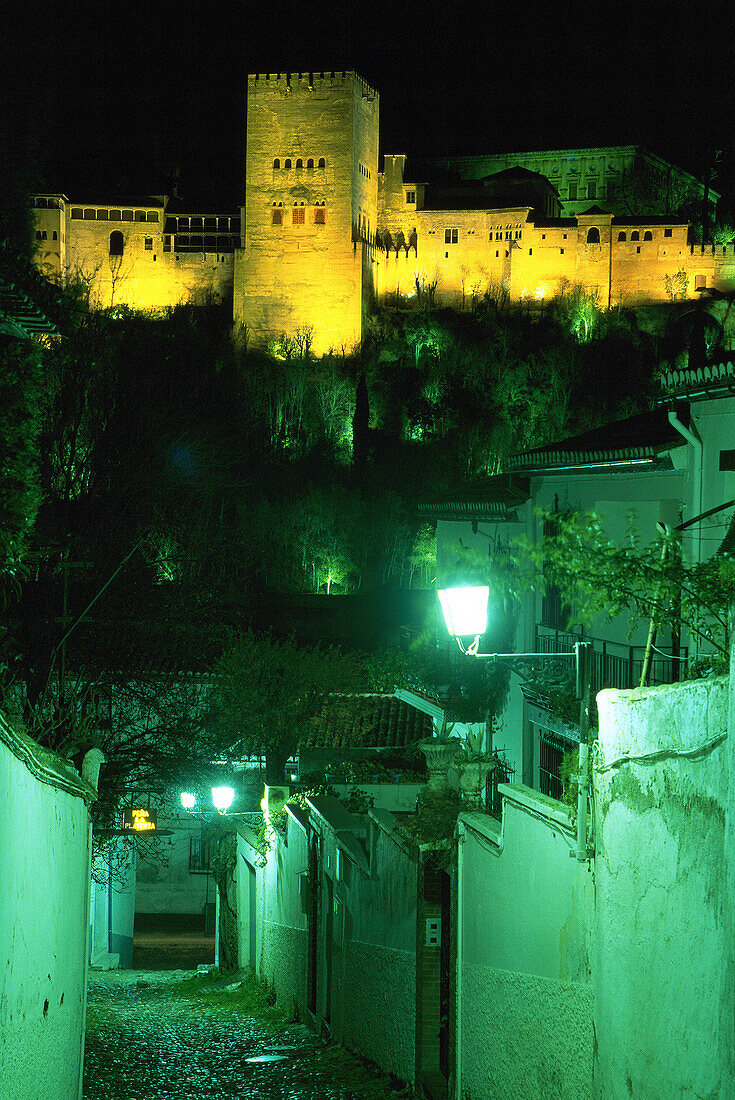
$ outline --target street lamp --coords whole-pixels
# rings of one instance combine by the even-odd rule
[[[212,788],[212,800],[215,807],[221,815],[225,814],[231,805],[234,798],[234,792],[233,788],[225,786]]]
[[[495,660],[511,660],[519,658],[542,660],[574,658],[576,674],[576,695],[579,700],[579,759],[576,858],[581,862],[586,861],[591,853],[587,846],[589,731],[590,665],[589,654],[591,645],[587,642],[577,642],[572,650],[559,653],[479,653],[480,638],[487,628],[487,606],[489,594],[489,586],[458,586],[437,590],[448,632],[454,638],[461,652],[470,657]],[[463,639],[472,639],[467,645]]]
[[[225,816],[233,802],[235,794],[234,788],[227,786],[211,787],[211,796],[214,809],[197,808],[197,796],[189,791],[181,791],[180,798],[182,807],[193,816],[198,817],[211,826],[214,819],[214,810],[220,815]],[[220,955],[220,893],[219,884],[216,884],[215,903],[215,953],[214,960],[215,966],[219,967]],[[241,817],[245,814],[234,814],[230,817]]]

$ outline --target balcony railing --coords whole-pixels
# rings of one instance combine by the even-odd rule
[[[535,648],[536,652],[551,653],[566,652],[573,649],[575,643],[581,641],[591,643],[591,689],[593,694],[607,687],[622,689],[637,687],[640,681],[646,647],[603,640],[585,635],[575,634],[538,624],[535,633]],[[688,655],[687,647],[680,647],[676,652],[670,647],[665,647],[665,653],[653,650],[648,679],[650,685],[670,684],[679,680],[686,666]]]

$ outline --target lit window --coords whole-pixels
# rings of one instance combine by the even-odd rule
[[[122,232],[116,230],[111,233],[109,239],[109,254],[112,256],[122,256],[124,247],[123,235]]]
[[[445,244],[454,244],[458,243],[458,228],[445,228],[444,234],[444,238]]]
[[[695,275],[694,284],[694,289],[697,290],[706,288],[707,284],[705,275]]]
[[[295,207],[293,211],[293,225],[301,224],[305,224],[305,211],[303,207]]]

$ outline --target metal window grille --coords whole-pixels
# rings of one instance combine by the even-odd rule
[[[211,857],[210,844],[209,840],[202,837],[192,837],[190,839],[189,866],[189,874],[195,874],[208,873],[210,870],[210,861]]]
[[[541,793],[558,800],[562,800],[563,786],[560,776],[560,768],[562,760],[565,754],[577,747],[577,743],[545,729],[540,732],[539,749],[539,788]]]

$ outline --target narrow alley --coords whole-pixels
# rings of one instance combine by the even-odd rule
[[[165,1097],[186,1100],[218,1100],[225,1097],[267,1098],[274,1100],[407,1100],[411,1092],[335,1045],[327,1045],[302,1025],[288,1022],[268,994],[251,976],[224,976],[216,972],[120,970],[90,973],[84,1077],[84,1100],[158,1100]]]

